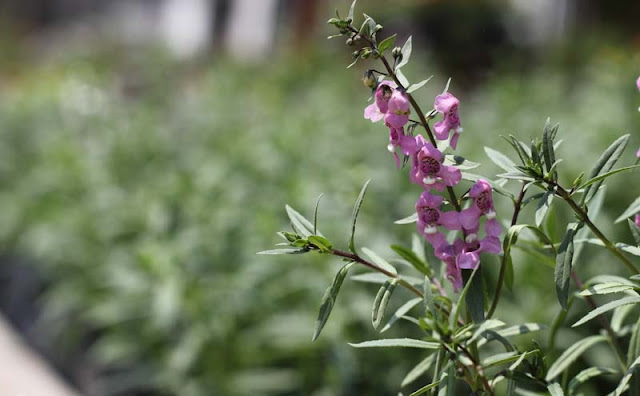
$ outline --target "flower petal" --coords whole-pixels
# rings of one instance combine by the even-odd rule
[[[501,234],[502,230],[502,228],[498,221],[494,218],[495,219],[487,220],[485,222],[485,232],[488,236],[497,237]]]

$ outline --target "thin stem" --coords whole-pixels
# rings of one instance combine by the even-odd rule
[[[506,265],[508,257],[506,253],[504,253],[501,260],[501,264],[495,293],[493,301],[491,306],[487,314],[487,319],[490,319],[494,313],[497,307],[500,297],[506,271]],[[522,202],[524,198],[525,194],[525,185],[526,184],[522,183],[521,190],[519,195],[517,199],[514,203],[514,211],[511,222],[511,226],[514,226],[517,222],[518,217],[522,206]]]
[[[623,372],[626,372],[628,369],[625,360],[624,354],[616,339],[615,334],[608,320],[604,314],[598,315],[598,317],[601,324],[607,333],[609,338],[610,345],[614,351],[618,362]],[[572,270],[571,275],[577,287],[581,290],[584,286],[581,280],[576,272]],[[592,310],[598,309],[598,305],[591,296],[585,296],[587,302],[590,306]]]
[[[458,345],[461,351],[470,359],[473,364],[475,369],[482,381],[486,391],[491,395],[493,395],[493,390],[486,377],[484,373],[483,367],[480,364],[466,348],[462,345]]]
[[[364,265],[389,277],[398,279],[400,284],[418,296],[423,298],[423,293],[408,282],[397,275],[382,268],[364,259],[357,255],[352,253],[334,249],[330,252],[334,255],[346,258],[353,261]]]
[[[568,192],[558,184],[555,184],[559,196],[564,199],[580,218],[599,239],[603,242],[604,246],[622,262],[629,270],[635,274],[639,274],[640,272],[623,253],[623,252],[614,245],[598,228],[591,220],[586,212],[576,203]]]
[[[442,367],[443,361],[444,361],[443,356],[446,352],[442,349],[439,349],[437,353],[433,379],[432,383],[438,380],[440,376],[440,371]],[[429,391],[430,396],[431,394],[432,396],[435,391],[435,389],[433,389]]]

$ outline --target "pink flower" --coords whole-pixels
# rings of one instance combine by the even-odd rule
[[[463,283],[461,271],[460,267],[457,264],[457,258],[464,248],[464,242],[458,238],[453,244],[446,244],[435,250],[435,255],[446,264],[446,268],[447,278],[452,284],[455,292],[458,292],[462,287]]]
[[[640,158],[640,148],[639,148],[636,153],[636,157],[639,158]]]
[[[375,91],[375,102],[365,108],[364,113],[364,118],[369,119],[373,122],[381,121],[388,109],[388,103],[396,87],[395,83],[391,81],[381,81]]]
[[[636,226],[640,227],[640,213],[635,215],[635,222]]]
[[[459,230],[460,226],[458,218],[458,212],[453,211],[443,212],[440,210],[443,200],[441,196],[434,195],[427,191],[424,191],[417,202],[415,207],[418,215],[417,226],[420,233],[424,235],[426,240],[432,244],[436,250],[445,242],[444,236],[437,231],[437,226],[442,226],[450,230]]]
[[[452,129],[454,132],[449,145],[454,149],[456,148],[459,135],[463,130],[460,124],[459,113],[458,115],[459,100],[449,92],[436,96],[434,106],[437,111],[443,114],[444,119],[434,124],[434,129],[435,135],[438,140],[447,140],[450,132]]]
[[[488,236],[496,237],[500,235],[502,228],[497,220],[493,202],[491,185],[486,180],[480,179],[472,187],[469,194],[473,199],[473,203],[469,208],[465,209],[460,212],[460,221],[464,229],[469,230],[478,228],[479,219],[482,215],[486,216],[485,231]]]
[[[386,125],[391,128],[401,128],[408,122],[410,111],[410,104],[406,93],[396,90],[395,90],[388,102],[388,108],[386,113],[384,116],[384,120]]]
[[[443,165],[444,155],[431,143],[426,141],[420,136],[416,138],[417,150],[413,156],[412,167],[410,174],[410,178],[411,182],[421,185],[426,188],[432,188],[442,192],[445,186],[453,186],[459,183],[461,179],[461,173],[459,169],[453,166],[449,166]]]
[[[636,84],[639,91],[640,89],[640,76],[639,76],[636,82]]]

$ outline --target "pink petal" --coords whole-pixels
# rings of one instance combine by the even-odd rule
[[[478,223],[480,215],[482,214],[480,210],[474,205],[468,208],[461,211],[459,215],[460,223],[462,227],[468,230],[478,227]]]
[[[445,119],[435,123],[434,126],[434,132],[436,139],[441,140],[447,140],[449,136],[450,126],[446,123]]]
[[[501,248],[500,239],[496,237],[492,236],[487,236],[482,240],[480,242],[480,250],[487,253],[498,254],[501,252]]]
[[[443,234],[439,232],[432,234],[426,234],[424,235],[426,240],[433,246],[434,250],[439,250],[443,245],[447,244],[447,242]]]
[[[461,180],[461,171],[457,168],[453,166],[446,166],[442,165],[440,170],[437,175],[443,179],[445,185],[450,186],[454,186],[458,184]]]
[[[461,272],[459,268],[455,264],[452,259],[451,262],[447,261],[447,279],[451,282],[456,293],[462,288],[463,284]]]
[[[452,136],[450,143],[450,147],[454,150],[456,149],[459,136],[460,136],[460,133],[455,132]]]
[[[493,219],[489,220],[486,220],[485,225],[485,233],[490,236],[497,237],[501,234],[502,230],[502,228],[497,219]]]
[[[400,169],[402,165],[402,164],[398,155],[394,150],[393,154],[395,163],[397,169]]]
[[[437,111],[441,113],[447,113],[454,107],[459,105],[459,100],[454,96],[448,92],[447,93],[441,94],[436,96],[434,106]]]
[[[635,221],[634,221],[637,226],[640,227],[640,214],[636,214],[635,219]]]
[[[377,122],[381,120],[383,118],[384,114],[379,111],[378,106],[374,103],[365,108],[364,113],[364,117],[365,119],[369,119],[373,122]]]
[[[450,211],[446,212],[441,212],[439,220],[439,224],[450,230],[459,230],[461,227],[459,217],[459,213],[455,211]]]
[[[639,91],[640,89],[640,78],[639,76],[636,82],[636,84]]]
[[[479,262],[479,257],[478,253],[474,251],[475,252],[463,252],[458,255],[456,259],[456,263],[459,268],[464,269],[475,269]]]
[[[392,128],[401,128],[407,123],[409,119],[409,115],[400,114],[396,114],[391,112],[387,112],[384,116],[384,120],[386,125]]]

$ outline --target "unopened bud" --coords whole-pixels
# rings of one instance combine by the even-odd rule
[[[379,31],[383,29],[383,26],[379,24],[378,24],[374,27],[374,31],[373,31],[374,33]]]
[[[356,50],[358,51],[354,51],[352,54],[352,56],[354,59],[359,57],[360,54],[360,50]]]
[[[368,70],[364,72],[363,76],[362,81],[364,85],[370,88],[375,88],[377,82],[374,74],[372,70]]]
[[[346,41],[346,45],[351,46],[354,44],[354,40],[352,38],[348,38]]]
[[[402,56],[402,49],[399,47],[395,47],[392,51],[392,56],[395,58],[401,58]]]
[[[361,40],[361,35],[357,34],[353,37],[354,42],[357,42]]]

